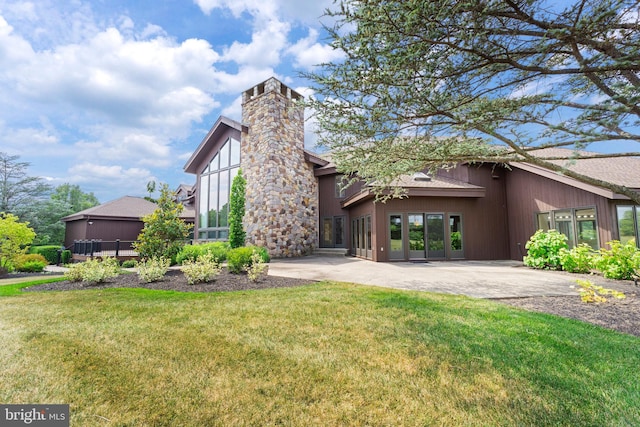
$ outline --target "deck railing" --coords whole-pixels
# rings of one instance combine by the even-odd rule
[[[95,239],[90,240],[75,240],[71,249],[73,254],[94,257],[120,257],[118,256],[134,257],[138,255],[132,245],[135,241],[123,241],[118,239],[114,241],[107,241]]]

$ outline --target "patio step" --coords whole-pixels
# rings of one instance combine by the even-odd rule
[[[348,249],[344,248],[315,248],[313,251],[313,255],[328,256],[347,256],[348,254]]]

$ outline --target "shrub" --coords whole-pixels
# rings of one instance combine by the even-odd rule
[[[176,257],[176,264],[183,264],[186,262],[195,262],[197,259],[203,252],[202,248],[204,245],[197,244],[195,245],[187,245],[183,246],[179,252]]]
[[[18,256],[27,252],[27,248],[32,242],[35,237],[35,232],[28,225],[28,223],[20,223],[18,217],[14,215],[0,212],[0,270],[8,272],[13,271],[13,260]]]
[[[54,245],[47,245],[45,246],[34,246],[30,248],[30,254],[39,254],[43,256],[49,264],[58,264],[58,253],[62,247]]]
[[[238,274],[246,270],[251,264],[251,258],[254,252],[253,247],[238,247],[240,248],[231,249],[227,256],[227,267],[231,273]]]
[[[632,280],[637,277],[640,272],[640,250],[636,247],[634,242],[631,241],[624,245],[616,239],[607,243],[611,249],[601,248],[594,262],[596,269],[602,273],[604,277],[612,279],[627,280]]]
[[[589,244],[583,243],[569,250],[565,248],[561,248],[559,253],[560,261],[563,270],[573,273],[589,273],[593,267],[593,261],[595,253]]]
[[[65,272],[64,277],[72,281],[82,281],[91,284],[101,283],[110,278],[118,276],[120,272],[119,262],[114,258],[109,257],[101,259],[90,259],[82,263],[71,265],[69,269]]]
[[[70,250],[63,250],[61,256],[61,263],[64,264],[68,264],[71,260],[72,258],[72,254]]]
[[[143,281],[147,283],[159,281],[164,277],[170,266],[171,262],[168,258],[152,258],[138,263],[138,277]]]
[[[243,218],[245,214],[245,194],[246,180],[243,178],[241,169],[239,169],[237,174],[232,181],[229,207],[230,205],[229,218],[229,243],[232,249],[244,246],[245,243],[246,233],[243,228]]]
[[[129,259],[124,261],[123,261],[121,266],[124,268],[135,268],[137,265],[138,264],[136,260],[134,259]]]
[[[157,202],[158,208],[152,213],[142,217],[144,225],[136,241],[133,245],[134,249],[139,253],[141,259],[164,257],[175,261],[177,255],[180,251],[189,235],[192,225],[186,223],[180,216],[184,209],[183,205],[175,201],[175,195],[169,188],[167,184],[163,184],[161,188],[161,195]]]
[[[43,256],[39,254],[25,254],[17,257],[14,261],[14,266],[15,270],[22,272],[42,272],[47,264],[47,260]]]
[[[250,246],[246,247],[231,249],[227,256],[227,266],[230,272],[236,274],[246,271],[252,264],[252,256],[255,252],[260,256],[261,260],[266,263],[270,261],[270,258],[266,249],[267,248],[259,247]]]
[[[195,261],[186,261],[182,266],[182,271],[187,279],[188,284],[192,285],[196,283],[209,282],[214,280],[221,270],[221,266],[215,259],[213,255],[208,253],[202,255]]]
[[[213,255],[214,259],[219,263],[226,261],[228,252],[230,247],[228,242],[217,241],[215,242],[211,242],[192,245],[185,245],[177,256],[176,260],[178,264],[182,264],[186,261],[195,261],[202,255],[207,253]]]
[[[627,297],[624,293],[610,289],[605,288],[601,286],[598,286],[587,280],[577,280],[577,282],[581,288],[580,292],[581,300],[586,303],[603,303],[607,301],[606,295],[610,295],[618,299],[624,299]]]
[[[254,251],[251,257],[251,263],[246,270],[249,280],[253,282],[257,282],[263,279],[267,275],[269,266],[264,261],[259,251]]]
[[[560,256],[560,250],[567,247],[567,237],[553,229],[546,232],[539,230],[529,239],[525,246],[528,252],[527,256],[523,257],[524,264],[530,267],[538,269],[561,269]]]

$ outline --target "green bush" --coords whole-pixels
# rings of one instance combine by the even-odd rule
[[[254,252],[252,247],[238,247],[240,248],[231,249],[227,256],[227,267],[231,273],[238,274],[246,270],[251,264],[251,258]]]
[[[47,245],[45,246],[33,246],[29,249],[31,254],[39,254],[43,256],[49,264],[58,264],[58,253],[61,247],[56,245]]]
[[[192,245],[185,245],[177,255],[176,260],[178,264],[184,264],[184,262],[189,261],[194,262],[202,255],[207,253],[213,255],[214,259],[219,263],[226,261],[230,247],[228,242],[217,241],[215,242],[211,242]]]
[[[155,282],[163,279],[171,264],[171,260],[166,258],[151,258],[143,261],[137,264],[138,270],[138,277],[143,281],[147,283]]]
[[[135,268],[137,265],[137,261],[134,259],[129,259],[122,262],[122,267],[125,268]]]
[[[63,250],[61,256],[61,262],[64,266],[64,264],[68,264],[71,260],[72,258],[72,254],[70,250]]]
[[[565,248],[560,249],[559,258],[560,256],[560,262],[563,270],[573,273],[588,273],[592,270],[595,253],[589,244],[583,243],[569,250]]]
[[[567,237],[556,230],[552,229],[547,232],[540,230],[536,231],[534,235],[528,241],[525,246],[528,252],[527,256],[522,257],[524,264],[530,267],[538,269],[554,269],[556,270],[561,268],[560,257],[560,250],[567,247]]]
[[[640,250],[636,247],[634,242],[631,241],[624,245],[618,240],[607,242],[611,249],[601,248],[598,255],[595,258],[594,264],[596,269],[602,273],[605,278],[624,280],[632,280],[640,275]]]
[[[250,246],[246,247],[231,249],[227,256],[227,266],[230,272],[236,274],[246,271],[252,264],[252,256],[255,252],[259,255],[263,262],[267,263],[271,260],[266,249],[267,248],[259,247]]]
[[[81,280],[89,284],[96,284],[101,283],[110,278],[118,276],[120,272],[120,268],[118,260],[114,258],[109,257],[101,259],[90,259],[85,262],[71,265],[64,275],[67,280],[76,281],[80,281]]]
[[[209,282],[215,279],[215,277],[221,272],[221,266],[215,259],[213,255],[209,253],[206,253],[198,257],[198,259],[194,261],[187,260],[182,266],[182,271],[187,279],[188,284],[192,285],[198,283]]]
[[[42,272],[47,264],[47,260],[43,256],[39,254],[23,254],[25,255],[20,255],[15,259],[13,263],[15,270],[22,272]]]

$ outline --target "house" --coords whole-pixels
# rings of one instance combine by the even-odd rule
[[[97,240],[114,243],[117,239],[123,243],[122,250],[130,249],[130,243],[136,240],[143,227],[142,217],[152,213],[158,208],[157,204],[140,197],[125,196],[62,218],[65,223],[65,239],[64,244],[66,248],[72,248],[75,241],[84,241]],[[186,221],[193,223],[194,211],[186,208],[180,216]],[[184,190],[189,189],[186,185]]]
[[[342,178],[330,160],[304,149],[304,112],[297,102],[302,96],[273,77],[242,93],[242,123],[221,116],[186,163],[184,171],[196,175],[195,196],[195,239],[202,241],[228,239],[228,213],[231,182],[241,167],[246,181],[246,213],[243,222],[247,235],[247,243],[266,247],[273,257],[287,257],[308,254],[319,248],[338,248],[352,255],[376,261],[474,260],[523,259],[525,243],[537,229],[556,228],[567,235],[571,246],[586,243],[597,249],[612,239],[639,241],[640,207],[633,205],[628,198],[536,166],[515,163],[506,168],[491,164],[460,164],[452,170],[441,170],[432,176],[424,173],[403,177],[396,183],[406,189],[408,197],[379,203],[370,189],[362,185],[354,185],[345,190],[340,186]],[[573,167],[578,171],[640,191],[640,159],[635,158],[579,160]]]

